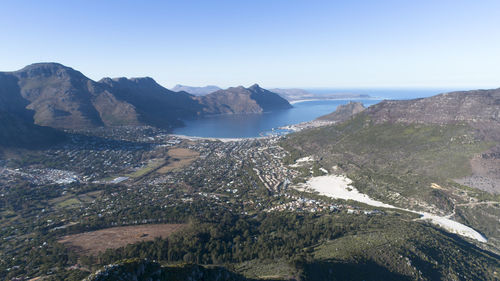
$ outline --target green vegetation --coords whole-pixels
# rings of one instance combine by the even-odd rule
[[[225,213],[219,222],[211,222],[207,217],[204,221],[192,222],[192,226],[188,229],[164,239],[130,245],[117,250],[108,250],[100,256],[87,261],[91,266],[97,263],[106,264],[132,257],[146,258],[167,262],[184,262],[200,264],[221,264],[232,270],[249,278],[262,278],[285,279],[294,276],[307,276],[317,274],[318,267],[328,274],[330,268],[343,268],[355,277],[359,268],[352,265],[365,266],[376,273],[385,274],[389,279],[452,280],[459,277],[468,280],[493,280],[493,272],[498,270],[497,257],[474,246],[457,237],[423,224],[411,222],[406,215],[395,213],[389,216],[371,216],[336,214],[319,216],[293,213],[262,214],[252,218]],[[277,261],[265,265],[266,260]],[[280,266],[283,261],[287,261],[285,266]],[[366,280],[374,280],[372,276]]]
[[[474,130],[466,125],[431,125],[386,123],[380,124],[373,123],[366,117],[362,115],[352,120],[338,125],[308,130],[294,134],[287,138],[284,145],[293,150],[299,150],[294,155],[317,154],[322,157],[322,163],[329,166],[339,164],[354,165],[360,168],[369,168],[381,173],[414,174],[422,174],[433,177],[442,178],[457,178],[470,174],[470,166],[467,161],[475,154],[485,150],[492,146],[492,143],[483,142],[476,138]]]
[[[71,198],[57,204],[57,206],[62,208],[69,207],[73,207],[80,204],[82,202],[75,198]]]
[[[115,276],[136,276],[138,280],[157,277],[161,280],[183,280],[196,274],[206,276],[205,280],[398,280],[495,280],[499,257],[488,250],[496,251],[498,197],[455,183],[452,178],[471,173],[466,160],[491,145],[476,137],[474,130],[464,125],[435,126],[425,125],[376,124],[364,117],[354,119],[341,125],[309,130],[288,136],[281,143],[290,153],[270,141],[260,140],[229,143],[203,141],[180,143],[177,148],[196,151],[197,158],[180,169],[155,171],[162,164],[151,160],[169,158],[169,148],[162,145],[157,147],[129,142],[103,143],[99,151],[90,143],[84,148],[76,146],[27,153],[15,160],[4,161],[12,176],[4,179],[9,185],[0,186],[0,280],[41,276],[46,280],[79,280],[102,267],[109,275],[91,275],[92,280],[109,280]],[[457,235],[452,235],[422,221],[415,221],[416,215],[402,211],[377,208],[351,201],[337,200],[292,189],[283,184],[286,179],[296,184],[309,177],[324,175],[323,169],[348,175],[359,190],[385,202],[412,209],[433,207],[444,213],[455,214],[453,218],[472,226],[490,238],[491,243],[480,248]],[[113,227],[160,223],[186,223],[187,227],[167,237],[141,242],[91,255],[84,251],[75,251],[60,243],[62,236]],[[20,174],[26,172],[35,175],[48,165],[53,168],[76,171],[83,181],[65,184],[48,184],[37,177],[25,178]],[[136,170],[134,180],[116,184],[94,182],[110,175],[124,175]],[[314,161],[306,162],[293,169],[283,165],[304,156],[313,156]],[[134,242],[148,235],[140,232]],[[468,205],[472,202],[484,205]]]
[[[166,280],[173,281],[196,280],[231,280],[235,281],[242,280],[250,280],[240,275],[221,267],[213,266],[203,266],[183,263],[172,265],[159,264],[159,263],[146,260],[134,259],[128,259],[118,262],[111,267],[106,267],[94,274],[84,280],[101,281],[128,280],[146,281],[149,280]]]
[[[128,177],[134,178],[138,178],[148,174],[149,173],[157,169],[166,163],[165,162],[165,161],[160,159],[157,159],[153,160],[144,167],[130,174],[125,175]]]
[[[381,201],[405,208],[453,214],[455,219],[481,231],[491,237],[490,244],[500,250],[498,223],[500,208],[493,205],[487,213],[475,207],[465,210],[457,205],[470,203],[471,198],[481,202],[490,201],[500,202],[500,197],[458,184],[452,180],[464,177],[472,173],[469,161],[473,156],[491,148],[495,143],[484,141],[473,128],[465,124],[450,124],[446,125],[426,124],[376,123],[367,116],[360,114],[355,118],[342,124],[306,130],[286,137],[281,145],[291,152],[288,160],[291,164],[296,158],[312,155],[318,160],[314,165],[318,163],[331,171],[348,175],[357,189]],[[486,215],[485,219],[476,219],[482,215]]]

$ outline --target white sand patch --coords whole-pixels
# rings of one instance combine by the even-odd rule
[[[395,208],[394,206],[390,205],[384,203],[370,198],[366,195],[361,193],[355,188],[351,186],[352,181],[348,178],[344,176],[328,175],[330,176],[324,176],[314,177],[310,179],[307,183],[308,187],[314,190],[323,195],[331,197],[331,198],[347,200],[352,200],[364,203],[370,205],[378,207],[391,208]]]
[[[312,156],[308,156],[300,158],[295,161],[295,164],[290,165],[290,167],[299,167],[303,164],[307,162],[315,161],[314,160]]]
[[[314,161],[314,160],[312,156],[305,156],[307,157],[300,158],[296,160],[296,163],[309,162]]]
[[[449,232],[471,238],[481,242],[486,243],[487,239],[482,235],[473,229],[460,223],[444,217],[424,212],[419,212],[402,208],[400,208],[372,199],[365,194],[360,193],[357,189],[351,186],[352,181],[348,178],[344,176],[328,175],[324,176],[314,177],[307,181],[306,185],[307,189],[311,189],[321,194],[335,199],[352,200],[377,207],[397,209],[411,212],[422,215],[421,220],[427,220],[434,224],[439,226]]]
[[[314,101],[318,101],[322,99],[303,99],[299,100],[289,101],[290,104],[294,104],[304,102]]]
[[[474,239],[481,242],[486,243],[487,239],[482,235],[476,231],[472,228],[458,222],[452,220],[445,217],[439,216],[433,214],[422,212],[421,215],[422,215],[421,220],[428,220],[432,223],[438,225],[447,231],[453,233]]]

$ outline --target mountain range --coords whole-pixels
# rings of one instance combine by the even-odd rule
[[[287,101],[276,94],[254,85],[249,88],[240,87],[221,90],[200,98],[183,91],[175,92],[167,89],[157,83],[151,78],[104,78],[99,81],[93,81],[78,71],[57,63],[35,63],[15,72],[0,72],[0,125],[5,129],[2,133],[10,136],[11,142],[20,136],[24,139],[31,139],[25,133],[29,130],[39,136],[54,132],[41,127],[48,127],[58,129],[81,129],[133,125],[145,125],[168,129],[182,126],[182,120],[202,117],[210,114],[241,113],[257,113],[292,107]],[[28,130],[16,130],[16,128],[31,128]],[[18,124],[15,128],[10,124]],[[6,145],[7,141],[1,143]]]

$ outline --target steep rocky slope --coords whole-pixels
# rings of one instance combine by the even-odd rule
[[[53,129],[33,124],[33,116],[35,112],[25,108],[30,103],[22,97],[20,91],[17,78],[13,76],[0,73],[0,147],[4,146],[23,147],[27,146],[32,147],[38,147],[57,142],[64,139],[64,134]]]
[[[197,116],[203,106],[193,99],[191,95],[185,92],[173,92],[156,83],[152,78],[147,77],[145,78],[117,78],[113,79],[109,78],[105,78],[99,81],[101,84],[108,86],[108,90],[118,99],[132,105],[138,118],[139,123],[146,124],[158,127],[169,128],[181,125],[180,119],[192,118]]]
[[[17,79],[20,93],[23,98],[29,102],[26,108],[34,111],[34,123],[39,125],[65,129],[86,128],[107,125],[138,124],[136,113],[133,106],[117,99],[102,85],[93,81],[74,69],[55,63],[41,63],[31,65],[10,74]]]
[[[477,135],[485,141],[495,144],[490,149],[475,155],[469,162],[472,173],[462,178],[456,179],[457,182],[491,192],[500,193],[500,89],[464,91],[447,93],[428,98],[404,101],[385,101],[368,108],[365,113],[373,120],[378,123],[390,122],[428,124],[455,124],[466,123],[477,131]]]
[[[318,117],[317,119],[320,120],[330,121],[341,122],[345,121],[349,119],[353,116],[365,110],[365,108],[362,103],[358,102],[350,102],[347,104],[338,106],[335,111],[329,114]]]
[[[484,134],[499,141],[500,139],[500,89],[493,89],[489,90],[481,90],[453,92],[442,94],[427,98],[397,101],[384,101],[368,108],[365,113],[378,123],[387,122],[418,123],[447,124],[465,122],[478,129],[482,130]]]

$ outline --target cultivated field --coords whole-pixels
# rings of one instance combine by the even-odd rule
[[[147,241],[152,240],[157,237],[166,237],[186,226],[185,224],[147,224],[149,225],[126,226],[109,228],[100,230],[65,236],[58,241],[76,252],[83,255],[94,255],[103,252],[107,249],[113,249],[121,247],[141,241]]]

